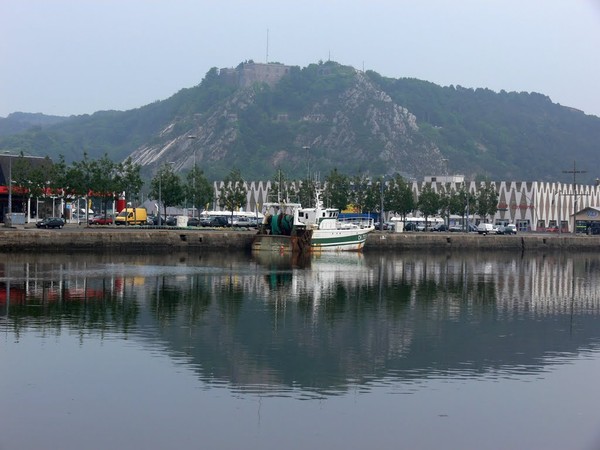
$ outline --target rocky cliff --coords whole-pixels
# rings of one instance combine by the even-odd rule
[[[233,94],[203,114],[195,115],[187,128],[180,125],[181,118],[176,118],[163,129],[150,144],[142,146],[132,153],[133,161],[144,166],[154,166],[173,161],[177,170],[187,170],[196,163],[204,167],[221,167],[222,171],[234,166],[256,175],[269,176],[278,166],[288,171],[292,177],[301,178],[306,174],[307,166],[312,167],[311,171],[325,176],[332,168],[341,168],[349,173],[364,173],[376,176],[397,173],[419,177],[425,174],[442,173],[443,157],[437,146],[422,135],[415,116],[403,106],[393,102],[389,95],[376,87],[362,72],[354,70],[347,76],[343,89],[324,90],[314,93],[299,108],[297,103],[279,101],[276,87],[288,73],[280,69],[278,79],[274,80],[272,72],[262,72],[266,79],[260,77],[261,72],[251,63],[242,71],[250,74],[234,76],[230,70],[221,70],[221,77],[229,83],[233,80],[241,80]],[[257,132],[257,128],[264,130],[262,141],[249,139],[247,133]],[[322,77],[331,76],[331,72],[321,72]],[[269,131],[275,136],[269,142]]]

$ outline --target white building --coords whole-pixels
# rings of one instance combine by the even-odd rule
[[[587,208],[600,208],[600,187],[595,185],[577,185],[553,182],[530,182],[504,181],[489,183],[495,188],[498,195],[498,210],[492,221],[496,224],[514,223],[520,231],[544,231],[550,228],[560,227],[563,232],[572,232],[574,224],[573,215],[576,214],[577,220],[585,220]],[[475,197],[480,189],[485,183],[473,182],[465,182],[463,176],[459,175],[451,176],[428,177],[430,181],[412,182],[412,191],[417,199],[424,185],[431,185],[436,192],[449,189],[460,190],[465,186]],[[251,211],[261,211],[263,205],[267,200],[271,185],[271,181],[261,182],[246,182],[247,194],[247,203],[244,210]],[[218,182],[214,184],[215,192],[219,192],[222,182]],[[470,214],[471,221],[478,222],[481,218]],[[595,219],[587,217],[590,221]]]

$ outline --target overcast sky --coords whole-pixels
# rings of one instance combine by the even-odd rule
[[[495,90],[538,92],[549,96],[554,102],[600,116],[600,0],[305,0],[299,1],[265,0],[0,0],[0,117],[19,111],[61,115],[84,114],[107,109],[126,110],[167,98],[181,89],[197,85],[211,67],[234,67],[246,60],[277,62],[301,66],[329,59],[361,69],[370,69],[390,78],[413,77],[445,86],[484,87]]]

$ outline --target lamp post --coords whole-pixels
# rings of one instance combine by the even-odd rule
[[[444,169],[444,182],[448,182],[447,177],[448,179],[448,158],[441,158],[441,161],[443,165]]]
[[[382,176],[381,180],[380,193],[380,203],[381,201],[380,210],[380,231],[383,231],[384,227],[384,192],[385,176]]]
[[[308,146],[304,146],[302,147],[305,151],[306,149],[307,165],[307,180],[311,179],[310,178],[310,152],[309,154],[310,147]]]
[[[162,224],[162,218],[160,208],[161,210],[162,198],[162,187],[163,167],[159,172],[159,186],[158,197],[159,195],[158,202],[158,225],[161,226]],[[175,163],[173,162],[169,162],[165,163],[165,168],[169,165],[173,165]]]
[[[578,170],[576,166],[576,161],[573,161],[573,170],[563,170],[562,173],[569,174],[573,174],[573,188],[572,186],[573,191],[571,195],[573,195],[573,234],[575,235],[577,231],[577,221],[576,217],[577,213],[577,203],[578,199],[577,194],[576,175],[582,173],[588,173],[584,170]]]
[[[8,184],[8,214],[10,215],[12,212],[12,159],[14,155],[13,155],[8,151],[4,151],[4,154],[8,155],[9,161]]]
[[[195,210],[196,212],[195,203],[195,196],[196,182],[195,184],[196,178],[196,149],[194,148],[193,168],[193,172],[192,187],[193,191],[192,192],[192,217],[196,217]],[[189,135],[187,138],[192,141],[198,138],[196,137],[198,136],[193,135]]]
[[[159,180],[158,201],[158,226],[162,226],[161,213],[162,192],[162,170],[159,174]]]
[[[558,208],[558,233],[562,235],[562,191],[558,191],[557,194],[558,192],[559,198],[558,196],[559,201]]]

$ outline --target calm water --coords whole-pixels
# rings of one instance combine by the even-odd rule
[[[0,255],[0,449],[272,449],[600,449],[600,258],[591,254],[567,255],[378,255],[360,255],[337,255],[292,262],[278,258],[258,260],[249,255]]]

